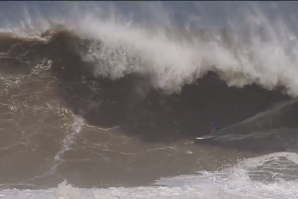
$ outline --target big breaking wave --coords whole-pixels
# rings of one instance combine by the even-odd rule
[[[115,17],[110,20],[98,18],[93,12],[83,15],[78,22],[62,18],[35,22],[30,18],[23,21],[19,27],[1,29],[1,46],[7,47],[7,42],[11,41],[10,45],[16,44],[25,45],[50,43],[58,34],[65,34],[76,39],[80,45],[87,39],[89,43],[72,50],[79,55],[83,62],[91,63],[93,68],[93,75],[113,79],[119,79],[131,73],[150,77],[150,82],[152,87],[168,92],[180,92],[183,85],[194,83],[209,71],[214,71],[230,86],[241,87],[255,83],[266,89],[271,89],[281,86],[285,87],[289,95],[297,97],[296,65],[297,61],[296,50],[297,43],[295,35],[280,19],[272,23],[261,13],[255,11],[248,14],[242,23],[248,26],[244,31],[240,31],[240,27],[232,27],[214,30],[210,29],[202,29],[186,30],[182,28],[176,28],[148,27]]]
[[[247,112],[256,101],[263,99],[262,107],[256,107],[250,112],[241,116],[244,119],[262,111],[271,106],[271,102],[277,102],[289,98],[279,92],[281,86],[284,93],[291,97],[296,97],[298,93],[297,68],[297,44],[296,35],[280,19],[272,23],[259,12],[253,12],[253,15],[247,15],[243,22],[249,27],[244,31],[237,27],[222,31],[208,29],[198,30],[177,30],[177,28],[156,28],[140,25],[117,19],[109,20],[98,18],[95,13],[90,13],[73,21],[68,19],[59,19],[59,23],[47,20],[43,20],[38,24],[29,20],[25,21],[21,27],[1,29],[0,41],[1,57],[1,62],[15,60],[28,66],[39,64],[50,67],[61,89],[69,91],[65,82],[72,82],[73,87],[77,88],[75,81],[82,81],[100,79],[100,84],[109,88],[135,86],[134,90],[137,94],[154,101],[155,97],[150,98],[150,92],[162,97],[158,98],[162,101],[164,93],[171,94],[173,98],[166,96],[166,101],[172,103],[171,108],[175,106],[174,100],[176,95],[188,96],[182,104],[187,104],[192,97],[191,93],[198,91],[195,100],[203,99],[202,104],[210,99],[202,94],[211,92],[219,93],[222,88],[227,101],[234,95],[250,92],[247,96],[252,96],[252,103],[245,101],[241,106],[248,103]],[[281,181],[270,183],[256,183],[250,180],[246,174],[242,175],[241,170],[240,175],[240,181],[234,171],[225,178],[216,172],[209,174],[203,174],[203,186],[196,180],[187,185],[170,188],[161,187],[157,188],[151,187],[127,189],[85,190],[67,187],[64,183],[60,185],[63,192],[68,189],[77,193],[62,193],[63,197],[89,197],[88,194],[93,194],[94,199],[110,195],[110,197],[145,197],[144,192],[148,191],[155,196],[160,196],[164,198],[175,198],[210,197],[210,193],[204,193],[206,186],[216,189],[218,194],[215,198],[233,197],[252,198],[251,191],[256,191],[256,186],[262,186],[259,190],[259,198],[277,197],[286,196],[293,199],[297,194],[295,191],[296,183]],[[27,191],[33,197],[38,197],[41,193],[43,197],[55,197],[57,189],[50,189],[47,196],[44,190]],[[3,190],[1,193],[3,197],[21,197],[26,191]],[[63,98],[74,111],[88,119],[88,113],[76,110],[77,102],[70,103],[71,99]],[[275,157],[294,157],[290,158],[295,164],[295,154],[270,154]],[[273,197],[266,194],[272,187],[280,187]],[[11,69],[3,69],[3,76],[12,76]],[[243,113],[235,113],[235,117],[225,123],[237,122],[235,118]],[[243,88],[234,90],[223,86],[223,80],[228,86]],[[27,75],[31,69],[26,68],[20,73]],[[237,187],[235,182],[244,183],[242,187]],[[231,183],[224,187],[220,185],[227,181]],[[265,91],[277,88],[277,92]],[[238,192],[229,192],[236,187]],[[80,92],[81,96],[91,92]],[[210,103],[216,104],[218,99]],[[198,82],[198,86],[191,87]],[[89,108],[83,107],[84,111]],[[86,86],[80,89],[85,90]],[[217,185],[212,185],[211,181]],[[218,75],[220,80],[214,74]]]

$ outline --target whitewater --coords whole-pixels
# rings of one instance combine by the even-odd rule
[[[76,199],[81,198],[173,198],[234,198],[253,199],[298,198],[298,135],[297,114],[298,78],[298,48],[295,10],[297,3],[197,2],[92,2],[1,2],[0,39],[0,197],[5,199],[26,198]],[[219,119],[224,135],[204,144],[195,142],[195,137],[210,132],[210,121],[213,117]]]
[[[45,190],[5,190],[1,191],[1,197],[6,198],[79,198],[150,198],[154,197],[165,198],[248,198],[297,198],[298,194],[297,189],[298,184],[295,181],[289,182],[279,177],[276,172],[274,182],[258,182],[250,179],[248,175],[249,170],[255,170],[252,172],[260,172],[255,168],[262,167],[261,173],[265,173],[271,163],[272,168],[281,163],[283,158],[288,161],[286,161],[281,164],[287,163],[289,165],[294,164],[297,166],[297,153],[274,153],[272,154],[243,161],[232,168],[219,170],[215,172],[201,172],[201,175],[191,176],[182,176],[159,180],[155,186],[147,187],[123,188],[121,187],[117,188],[99,189],[95,188],[91,189],[86,189],[73,187],[65,182],[60,183],[58,187]]]

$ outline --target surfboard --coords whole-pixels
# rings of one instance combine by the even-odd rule
[[[210,134],[202,136],[196,137],[196,141],[200,141],[201,142],[205,141],[209,141],[213,139],[223,135],[227,133],[224,129],[222,130],[217,131],[215,135],[210,135]]]
[[[197,140],[205,140],[212,139],[216,137],[215,135],[206,135],[204,136],[196,137]]]

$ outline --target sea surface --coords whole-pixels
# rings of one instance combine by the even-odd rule
[[[0,2],[0,198],[7,199],[93,199],[141,199],[145,198],[178,199],[298,199],[298,48],[296,14],[298,4],[294,2],[141,2]],[[218,119],[222,135],[210,141],[196,141],[195,137],[210,134],[212,119]]]

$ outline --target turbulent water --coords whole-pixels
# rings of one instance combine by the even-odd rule
[[[45,3],[35,5],[39,13],[45,12],[43,17],[24,12],[24,16],[20,17],[15,8],[22,3],[1,4],[2,14],[0,36],[0,193],[0,198],[205,198],[298,198],[298,192],[298,131],[298,78],[298,45],[295,29],[289,26],[289,19],[283,18],[285,4],[273,8],[279,15],[272,20],[260,6],[245,7],[242,17],[223,18],[215,15],[228,24],[209,27],[207,22],[201,22],[194,26],[187,24],[187,17],[175,25],[170,15],[163,14],[171,3],[137,3],[139,18],[124,17],[118,9],[135,5],[129,2],[110,7],[105,4]],[[210,121],[215,118],[220,121],[222,135],[210,142],[194,142],[196,136],[208,134],[211,129]],[[233,4],[223,4],[213,7],[219,2],[209,3],[195,3],[198,12],[207,9],[214,8],[216,14]],[[190,4],[172,3],[172,9],[190,9]],[[68,8],[68,16],[57,15],[59,8]],[[102,7],[112,14],[108,17],[102,14]],[[144,17],[148,13],[152,16],[150,23],[148,18]],[[28,2],[27,8],[34,5]]]

